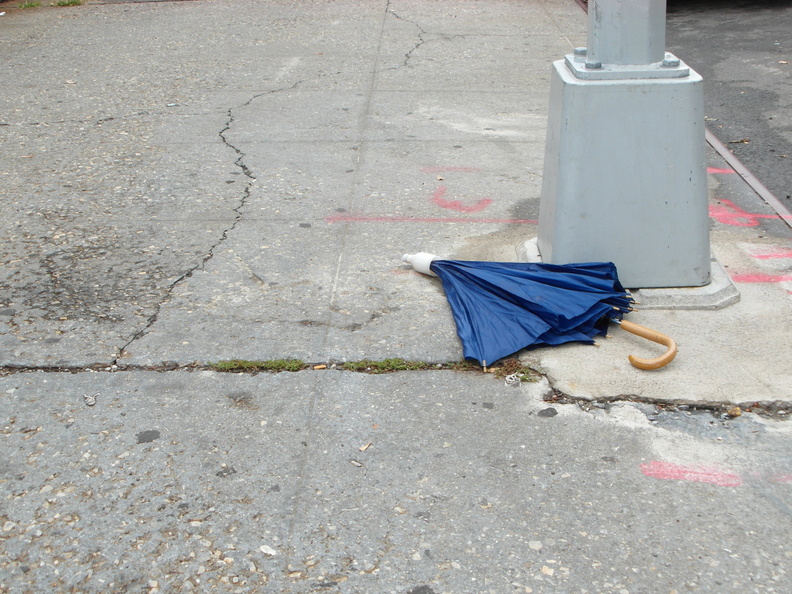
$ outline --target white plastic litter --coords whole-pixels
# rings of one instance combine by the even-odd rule
[[[522,373],[518,372],[513,374],[512,374],[505,377],[505,386],[519,385],[522,381]]]

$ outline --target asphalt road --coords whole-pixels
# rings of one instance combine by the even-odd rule
[[[706,114],[709,128],[785,205],[792,206],[792,72],[792,3],[787,0],[746,0],[726,3],[709,0],[668,0],[667,49],[682,58],[704,77]]]

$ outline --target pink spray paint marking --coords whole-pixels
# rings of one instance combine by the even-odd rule
[[[740,283],[779,283],[792,281],[792,274],[784,275],[776,275],[760,273],[736,273],[730,275],[733,281]]]
[[[708,208],[710,217],[721,223],[734,226],[754,227],[759,225],[759,219],[768,219],[783,218],[775,214],[762,214],[748,213],[730,201],[722,198],[719,205],[712,205]]]
[[[788,248],[766,248],[761,251],[753,251],[750,254],[753,258],[762,260],[771,259],[781,259],[792,258],[792,249]]]
[[[340,223],[347,222],[364,223],[368,222],[389,223],[449,223],[482,224],[537,224],[538,220],[527,219],[472,218],[466,217],[415,217],[391,215],[366,215],[344,214],[325,216],[325,222],[330,223]]]
[[[455,172],[475,172],[479,170],[473,167],[453,166],[432,166],[420,168],[423,173],[432,173]]]
[[[736,173],[735,170],[728,168],[724,168],[708,167],[707,169],[707,173],[714,174],[731,174]]]
[[[444,199],[447,189],[445,186],[439,186],[432,196],[432,202],[442,208],[467,213],[474,213],[486,209],[493,201],[488,198],[484,198],[471,205],[465,205],[460,201]]]
[[[648,477],[667,480],[677,480],[706,483],[726,487],[737,487],[743,484],[742,478],[736,474],[725,472],[713,467],[699,466],[686,466],[660,461],[655,461],[639,465],[641,470]]]
[[[450,200],[445,197],[449,188],[445,186],[439,186],[433,194],[431,199],[433,203],[441,208],[466,213],[474,213],[483,210],[489,206],[493,201],[489,198],[483,198],[472,204],[465,204],[461,201],[457,200]],[[473,167],[457,166],[431,166],[420,169],[424,173],[464,172],[468,173],[478,171],[478,169]],[[438,179],[443,180],[439,176]]]
[[[747,272],[731,272],[730,275],[733,281],[740,283],[788,283],[792,282],[792,274],[778,274]],[[792,249],[773,246],[751,246],[745,249],[751,257],[758,260],[769,260],[792,259]],[[788,293],[792,294],[792,290],[787,289]]]

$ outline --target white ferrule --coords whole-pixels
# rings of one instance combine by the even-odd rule
[[[414,254],[407,254],[403,255],[402,260],[403,262],[411,264],[415,270],[426,275],[438,276],[430,270],[430,265],[432,261],[439,258],[433,254],[422,252]]]

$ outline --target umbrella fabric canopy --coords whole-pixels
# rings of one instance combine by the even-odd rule
[[[561,265],[534,263],[508,263],[473,261],[432,260],[429,269],[440,278],[453,313],[465,358],[474,359],[485,366],[524,348],[535,345],[556,345],[574,341],[592,343],[595,335],[604,334],[609,319],[621,319],[623,313],[629,311],[632,299],[619,282],[614,263],[588,263]]]

